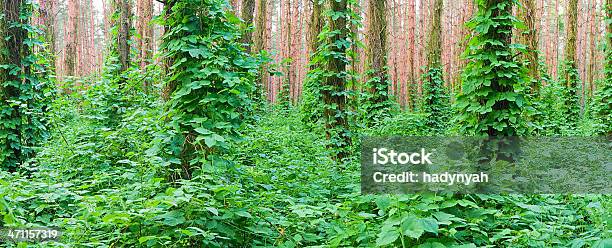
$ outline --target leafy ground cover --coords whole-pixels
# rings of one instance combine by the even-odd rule
[[[450,195],[421,194],[405,195],[360,195],[359,163],[356,157],[341,166],[330,159],[330,151],[326,150],[324,132],[302,123],[298,110],[273,108],[263,112],[243,130],[244,139],[218,164],[205,164],[192,180],[170,181],[164,175],[163,161],[149,151],[156,134],[164,129],[158,118],[162,104],[143,95],[123,107],[117,104],[106,113],[99,105],[116,95],[103,89],[93,90],[81,97],[73,96],[62,98],[54,103],[52,124],[56,126],[49,141],[41,148],[28,173],[0,172],[0,213],[3,223],[34,227],[41,226],[58,228],[64,231],[61,240],[37,244],[5,243],[5,247],[138,247],[368,247],[378,246],[399,247],[611,247],[609,223],[611,198],[605,195]],[[423,115],[403,113],[385,119],[372,127],[358,129],[358,135],[427,135]],[[124,117],[115,123],[108,113],[119,113]]]

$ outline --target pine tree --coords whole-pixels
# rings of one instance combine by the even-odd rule
[[[368,76],[369,76],[368,83],[372,94],[371,103],[375,106],[369,111],[378,112],[385,107],[383,103],[387,101],[388,97],[387,93],[389,85],[388,81],[387,56],[387,45],[386,0],[371,0],[368,6],[368,16],[370,21],[370,25],[368,31],[367,36],[369,48],[367,60],[367,63],[369,67]]]
[[[49,56],[42,47],[36,47],[42,34],[36,32],[36,28],[29,23],[33,8],[32,2],[23,0],[9,0],[0,2],[0,133],[0,169],[16,170],[18,166],[34,155],[33,147],[45,139],[47,134],[44,112],[48,103],[45,95],[49,90],[49,73],[47,69],[49,60],[41,60],[41,56]],[[33,54],[35,47],[39,54]]]
[[[528,62],[529,75],[532,79],[531,90],[533,92],[539,91],[540,86],[538,48],[538,34],[536,26],[537,21],[536,18],[536,13],[535,0],[522,0],[522,5],[519,9],[519,14],[521,19],[526,25],[526,30],[521,31],[520,40],[521,43],[527,46],[528,52],[524,54]]]
[[[511,43],[512,31],[514,24],[520,22],[512,14],[512,7],[515,0],[478,0],[478,14],[466,25],[475,32],[475,36],[469,43],[465,54],[469,61],[463,74],[463,87],[462,92],[457,99],[457,105],[460,115],[458,119],[461,132],[465,134],[497,136],[514,136],[527,134],[526,124],[522,117],[526,107],[525,87],[527,83],[527,69],[516,59],[517,45]]]
[[[326,71],[326,77],[323,81],[322,96],[323,103],[325,104],[323,115],[325,122],[326,135],[327,139],[331,140],[331,147],[338,149],[334,159],[339,161],[348,156],[347,147],[351,145],[351,138],[349,132],[347,111],[346,83],[348,79],[346,71],[348,64],[347,52],[351,47],[349,37],[350,30],[348,24],[350,16],[347,0],[329,0],[328,4],[331,8],[331,16],[328,25],[329,34],[327,38],[327,43],[329,55],[325,58],[326,60],[322,65]]]
[[[447,91],[444,87],[443,74],[442,75],[443,70],[441,62],[442,44],[442,29],[441,20],[443,5],[443,0],[435,0],[434,7],[430,22],[431,26],[427,46],[427,70],[423,77],[425,82],[425,101],[424,108],[429,115],[427,122],[428,127],[430,127],[435,131],[440,131],[446,126],[448,117],[448,104],[449,104]]]
[[[232,18],[225,0],[173,0],[168,3],[173,7],[165,10],[165,25],[168,29],[160,48],[171,63],[168,69],[168,74],[165,78],[165,83],[172,86],[167,104],[167,126],[170,131],[160,134],[155,146],[161,157],[165,157],[170,168],[176,170],[171,179],[182,178],[190,178],[195,169],[201,167],[193,165],[214,164],[224,160],[218,156],[228,150],[232,143],[240,138],[239,131],[245,119],[249,116],[251,108],[250,94],[255,90],[255,72],[259,65],[244,49],[239,40],[241,34],[237,18]]]
[[[565,103],[567,123],[571,129],[576,126],[580,115],[580,107],[578,91],[578,86],[580,81],[579,74],[577,67],[576,51],[577,45],[576,41],[577,39],[577,32],[578,0],[568,0],[568,21],[566,26],[567,34],[567,43],[565,49],[565,58],[562,65],[561,81],[565,89]]]

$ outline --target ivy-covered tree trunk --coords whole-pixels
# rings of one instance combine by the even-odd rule
[[[527,83],[527,70],[514,58],[517,51],[511,41],[512,30],[514,23],[519,22],[512,14],[513,0],[478,0],[478,14],[466,25],[475,32],[475,37],[470,41],[467,52],[468,63],[463,74],[463,87],[462,92],[457,99],[457,106],[460,110],[459,123],[461,131],[466,134],[497,136],[516,136],[526,134],[527,130],[522,116],[526,101],[524,89]]]
[[[20,128],[21,120],[19,105],[11,104],[8,101],[19,98],[19,78],[14,74],[9,73],[10,69],[3,66],[14,64],[18,65],[20,59],[19,54],[19,45],[14,42],[19,41],[23,42],[23,34],[14,28],[10,28],[11,23],[17,23],[22,0],[14,0],[10,1],[0,1],[0,36],[4,38],[0,40],[0,108],[1,110],[0,115],[0,168],[12,171],[16,170],[16,165],[23,159],[21,148],[21,132]],[[10,37],[6,40],[4,37]]]
[[[348,129],[347,111],[346,103],[347,101],[345,85],[347,79],[346,70],[348,65],[347,50],[351,48],[344,45],[349,44],[348,35],[350,31],[347,22],[349,18],[347,0],[329,0],[329,4],[332,12],[329,22],[329,29],[331,32],[328,38],[328,43],[331,44],[329,51],[331,56],[327,57],[325,68],[328,74],[323,83],[322,96],[325,105],[323,115],[325,120],[326,136],[331,142],[331,146],[338,151],[334,159],[340,161],[348,155],[347,147],[351,145],[351,139]]]
[[[35,30],[29,22],[33,8],[32,4],[23,0],[8,0],[0,2],[0,55],[0,169],[16,170],[19,164],[23,163],[35,153],[32,147],[42,140],[46,134],[44,123],[41,119],[44,105],[40,102],[45,99],[41,94],[48,79],[39,77],[48,76],[44,73],[45,68],[38,70],[43,64],[37,64],[37,58],[32,53],[34,44],[39,41],[34,38],[28,42],[28,30]]]
[[[605,20],[607,24],[606,31],[606,45],[605,43],[606,60],[604,68],[604,74],[605,78],[601,81],[603,83],[596,93],[596,98],[594,104],[594,114],[602,125],[601,133],[608,135],[612,135],[612,48],[612,0],[607,0],[605,9],[606,13]]]
[[[131,7],[130,0],[116,0],[116,6],[120,12],[118,21],[117,50],[119,56],[120,68],[119,75],[125,71],[129,68],[130,64],[130,44],[129,46],[131,23],[130,19],[131,13]]]
[[[257,5],[257,12],[255,28],[255,33],[253,41],[253,46],[251,50],[251,54],[255,54],[259,53],[265,49],[266,39],[267,16],[267,12],[268,0],[258,0]],[[267,101],[268,83],[268,76],[267,67],[264,63],[260,69],[259,79],[259,83],[258,87],[263,101]]]
[[[243,0],[242,3],[242,10],[241,17],[244,22],[249,26],[252,22],[253,24],[255,5],[255,0]],[[242,39],[242,43],[247,44],[251,47],[252,39],[253,36],[251,31],[244,33]]]
[[[443,0],[435,0],[430,23],[431,25],[427,45],[427,70],[424,78],[426,82],[425,89],[425,108],[429,114],[429,117],[427,121],[428,126],[439,132],[442,127],[446,125],[448,114],[447,112],[448,98],[444,85],[443,76],[442,74],[443,70],[441,63],[442,43],[442,25],[441,21],[443,5]]]
[[[311,13],[309,29],[309,49],[311,53],[316,52],[319,45],[318,36],[321,32],[323,28],[323,21],[321,17],[322,13],[321,9],[322,5],[319,0],[313,0],[312,12]]]
[[[227,151],[233,142],[240,138],[240,130],[252,107],[250,96],[255,88],[254,82],[258,65],[255,59],[241,49],[239,23],[230,17],[225,0],[172,0],[167,7],[172,6],[171,12],[166,9],[165,16],[166,35],[160,48],[172,63],[168,69],[168,74],[165,78],[165,83],[174,87],[169,93],[167,123],[168,131],[155,144],[160,157],[166,158],[168,167],[174,170],[170,179],[190,178],[195,169],[200,168],[204,165],[217,165],[224,162],[220,155]]]
[[[40,21],[43,26],[44,24],[45,39],[48,44],[50,54],[55,55],[56,49],[55,46],[55,24],[54,26],[56,16],[55,15],[56,8],[56,4],[54,0],[40,0]],[[55,56],[52,56],[50,59],[53,66],[55,63]]]
[[[566,27],[567,33],[567,42],[565,48],[565,57],[563,65],[562,80],[566,89],[565,106],[567,110],[566,115],[567,120],[570,127],[575,127],[576,123],[578,120],[580,113],[578,90],[579,80],[580,80],[577,67],[576,54],[577,42],[577,30],[578,0],[568,0],[568,14]]]
[[[163,30],[165,36],[171,31],[171,26],[168,24],[169,22],[168,18],[173,15],[172,9],[176,2],[176,0],[169,0],[165,2],[163,9],[163,15],[164,19]],[[162,99],[166,101],[170,100],[171,95],[175,90],[177,86],[177,81],[169,81],[164,84],[162,91]],[[170,67],[172,66],[174,62],[172,57],[168,56],[163,56],[161,60],[162,60],[162,68],[165,74],[167,75],[171,73]],[[163,53],[168,53],[167,49],[162,46],[160,49]]]
[[[520,39],[521,43],[527,46],[528,52],[524,55],[529,63],[528,67],[529,71],[529,75],[532,79],[531,88],[532,92],[538,92],[540,85],[539,69],[538,52],[538,31],[536,26],[538,21],[536,18],[536,7],[535,0],[522,0],[522,4],[523,6],[519,8],[519,12],[520,18],[526,25],[527,30],[522,30],[521,32]]]
[[[369,73],[370,91],[373,93],[372,104],[379,105],[388,100],[388,72],[386,67],[387,65],[387,45],[386,0],[373,0],[369,2],[368,9],[369,24],[370,24],[367,35],[369,49],[367,61],[370,69]]]

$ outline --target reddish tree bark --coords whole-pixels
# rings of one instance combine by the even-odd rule
[[[67,23],[65,27],[65,31],[66,42],[64,56],[65,72],[64,70],[65,75],[72,76],[77,76],[77,50],[79,45],[78,42],[78,21],[79,5],[78,0],[68,0]]]
[[[148,61],[152,58],[153,52],[153,27],[150,22],[152,21],[153,13],[153,0],[137,0],[137,7],[139,14],[137,20],[137,28],[139,36],[138,42],[138,46],[139,54],[138,59],[140,64],[140,68],[143,69],[149,64]]]

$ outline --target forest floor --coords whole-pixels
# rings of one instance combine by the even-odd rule
[[[158,120],[162,104],[143,97],[129,105],[118,119],[111,118],[96,104],[105,98],[90,93],[82,99],[65,98],[54,103],[53,134],[32,164],[28,175],[0,172],[0,211],[6,223],[51,227],[64,231],[60,240],[31,246],[38,247],[242,247],[253,246],[304,247],[309,246],[354,247],[358,246],[451,247],[610,247],[610,231],[607,226],[610,210],[610,197],[602,195],[448,195],[423,194],[403,195],[360,195],[358,158],[342,166],[329,159],[322,130],[304,125],[298,111],[273,109],[260,116],[243,132],[246,138],[226,157],[232,162],[206,166],[191,180],[169,182],[161,175],[163,164],[148,152],[157,132],[162,131]],[[361,134],[427,135],[418,129],[422,118],[415,114],[404,113],[388,119],[375,128],[359,130]],[[26,247],[25,242],[15,246]],[[11,247],[16,244],[1,245]]]

